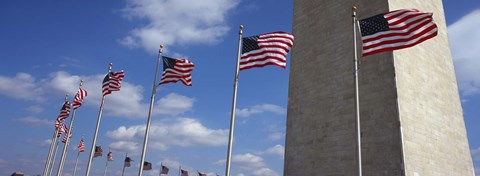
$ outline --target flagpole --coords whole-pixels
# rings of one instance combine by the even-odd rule
[[[59,140],[56,140],[56,145],[53,157],[51,164],[50,170],[48,175],[51,176],[53,172],[53,169],[56,158],[56,156],[59,144]]]
[[[230,176],[230,169],[232,150],[233,141],[234,129],[235,118],[236,108],[237,90],[238,84],[237,86],[239,75],[239,67],[241,51],[242,43],[243,25],[240,25],[239,30],[238,50],[237,51],[237,60],[235,73],[234,82],[233,97],[232,104],[231,117],[229,135],[228,147],[227,154],[226,169],[225,176]]]
[[[76,160],[74,168],[73,176],[77,175],[76,174],[76,171],[78,163],[80,151],[78,151],[77,154]],[[84,137],[83,134],[81,139],[82,141]]]
[[[58,135],[58,131],[59,127],[57,127],[56,129],[55,127],[54,133],[52,138],[50,147],[45,166],[43,174],[43,176],[46,176],[48,173],[49,168],[51,160],[51,158],[53,154],[54,145],[56,141],[56,136]]]
[[[64,167],[64,163],[66,158],[68,145],[69,145],[71,134],[74,132],[72,132],[74,120],[75,118],[76,109],[74,107],[71,118],[70,123],[66,140],[64,146],[59,166],[57,173],[57,176],[61,176]],[[80,80],[79,87],[80,88],[82,87],[83,81],[84,80]]]
[[[105,100],[105,96],[102,95],[102,98],[99,113],[98,115],[96,127],[92,141],[92,145],[90,153],[89,158],[87,165],[86,174],[85,176],[89,176],[91,167],[91,163],[93,158],[96,142],[97,137],[100,124],[102,115],[104,102]],[[112,66],[114,64],[110,63],[109,66],[107,74],[108,74],[111,72]]]
[[[109,160],[108,155],[107,156],[106,163],[104,172],[104,176],[106,176],[108,166],[108,162]],[[110,146],[109,148],[109,153],[107,153],[110,154]]]
[[[51,159],[53,154],[53,149],[55,145],[54,145],[56,141],[58,133],[60,128],[60,124],[55,128],[53,137],[51,141],[50,149],[49,150],[49,154],[47,158],[46,164],[45,166],[43,175],[46,176],[48,175],[49,169],[51,163]],[[65,94],[64,102],[65,101],[66,101],[68,97],[68,94]],[[63,108],[63,105],[62,106]]]
[[[182,173],[181,168],[181,164],[179,167],[179,176],[181,176],[181,171]]]
[[[122,176],[124,176],[125,167],[125,163],[124,163],[122,171]],[[125,158],[129,157],[128,156],[128,153],[126,153]]]
[[[357,22],[356,15],[356,7],[354,4],[352,7],[353,31],[353,39],[354,47],[353,45],[354,51],[354,74],[355,94],[355,102],[356,122],[356,132],[357,138],[358,168],[358,176],[362,176],[362,166],[361,147],[361,132],[360,119],[359,98],[359,93],[358,74],[358,70],[359,72],[358,65],[357,40],[356,23]]]
[[[158,72],[161,55],[163,51],[163,45],[160,45],[160,48],[158,54],[156,67],[153,85],[152,94],[151,98],[150,105],[147,122],[145,131],[143,147],[142,152],[139,169],[138,176],[142,176],[143,170],[143,165],[145,158],[146,151],[147,147],[149,132],[151,121],[151,117],[153,109],[155,96],[156,95],[157,83]]]

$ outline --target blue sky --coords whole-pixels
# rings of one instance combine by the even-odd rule
[[[89,93],[82,107],[77,110],[72,141],[67,157],[64,175],[72,175],[76,152],[76,147],[83,133],[88,151],[81,153],[78,174],[84,174],[99,108],[101,80],[108,68],[108,63],[112,62],[114,71],[125,70],[125,75],[122,90],[107,96],[97,142],[106,150],[111,149],[115,160],[109,163],[109,175],[121,175],[124,156],[127,151],[134,161],[134,167],[126,168],[126,175],[136,175],[143,138],[154,73],[158,44],[165,44],[165,56],[187,58],[195,64],[192,87],[186,87],[179,83],[162,85],[158,88],[146,160],[153,163],[154,170],[144,172],[144,175],[158,175],[161,162],[171,168],[173,175],[178,173],[177,169],[180,165],[191,172],[223,173],[229,124],[239,24],[245,25],[245,36],[280,30],[291,32],[292,1],[218,0],[201,1],[187,0],[126,0],[120,1],[85,2],[81,1],[0,1],[0,57],[3,62],[0,66],[0,126],[3,131],[0,135],[0,175],[8,175],[15,171],[21,171],[29,175],[42,173],[53,129],[53,124],[66,92],[72,97],[78,88],[79,79],[85,80],[84,87]],[[286,70],[273,67],[243,71],[240,75],[232,173],[236,175],[282,175],[289,65]],[[462,1],[444,0],[445,13],[449,29],[449,34],[470,146],[476,170],[480,170],[479,109],[480,101],[480,41],[480,3],[474,0]],[[93,159],[92,175],[103,175],[106,157]]]

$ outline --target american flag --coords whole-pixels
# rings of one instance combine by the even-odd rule
[[[161,174],[168,174],[169,170],[169,168],[165,166],[162,165],[162,169],[160,173]]]
[[[79,144],[78,147],[78,151],[80,152],[84,152],[85,150],[85,145],[83,139],[82,139]]]
[[[201,176],[207,176],[207,174],[199,172],[198,171],[198,175]]]
[[[103,81],[102,90],[103,96],[105,96],[113,92],[114,91],[119,91],[121,87],[121,81],[123,80],[124,76],[124,72],[122,71],[120,72],[111,72],[106,75]]]
[[[107,153],[107,161],[113,161],[113,156],[112,152],[109,151],[108,155]]]
[[[68,135],[70,139],[72,136],[71,130],[70,133],[67,127],[65,130],[64,137],[62,140],[62,143],[66,143],[67,139],[67,137]],[[73,126],[72,129],[73,131]]]
[[[181,169],[181,176],[188,176],[188,171]]]
[[[194,64],[188,60],[184,59],[175,59],[163,56],[162,55],[163,63],[163,70],[162,77],[159,84],[172,83],[179,81],[181,81],[184,85],[188,86],[192,86],[191,80],[192,76],[191,74],[194,68]]]
[[[240,60],[240,70],[244,70],[256,67],[263,67],[269,65],[274,65],[282,68],[286,68],[286,56],[293,45],[294,37],[293,35],[285,32],[273,32],[254,36],[242,38],[242,54]]]
[[[377,53],[405,48],[413,46],[436,36],[438,29],[432,18],[433,13],[427,13],[414,9],[402,9],[381,14],[364,19],[359,21],[360,25],[363,45],[363,56],[365,56]]]
[[[87,95],[87,91],[85,89],[81,88],[78,89],[80,90],[78,90],[73,102],[73,106],[74,110],[80,107],[82,104],[84,97],[88,96]]]
[[[152,164],[149,162],[144,162],[143,166],[143,170],[151,170],[152,168]]]
[[[124,167],[130,167],[131,165],[131,163],[130,162],[134,160],[130,160],[132,159],[130,157],[126,157],[124,161]]]
[[[60,138],[61,134],[62,134],[68,131],[68,129],[65,123],[61,123],[60,126],[61,127],[57,130],[59,130],[57,136],[57,138]]]
[[[103,155],[103,148],[102,150],[101,146],[95,146],[95,150],[93,158],[94,157],[98,157]]]
[[[57,118],[58,121],[61,121],[67,118],[68,118],[70,112],[71,106],[70,102],[66,101],[65,101],[61,109],[59,116]]]

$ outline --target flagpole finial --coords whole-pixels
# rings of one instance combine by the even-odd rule
[[[68,97],[68,93],[65,93],[65,101],[67,101]]]
[[[240,35],[244,32],[243,31],[244,26],[242,25],[240,25],[239,28],[239,33]]]
[[[242,28],[245,26],[241,25],[239,27],[240,29],[244,29]]]
[[[84,81],[82,80],[80,80],[80,84],[78,85],[82,86]]]
[[[164,45],[162,43],[160,46],[159,53],[162,53],[163,51]]]
[[[352,5],[352,11],[356,11],[357,7],[354,5]]]

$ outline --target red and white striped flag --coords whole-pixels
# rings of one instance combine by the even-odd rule
[[[72,132],[68,130],[68,128],[66,128],[65,131],[64,136],[62,140],[63,143],[66,143],[67,139],[67,137],[68,135],[70,139],[72,136]],[[73,125],[72,127],[72,131],[73,131]]]
[[[282,68],[286,68],[286,56],[293,45],[294,37],[292,34],[284,32],[273,32],[254,36],[242,38],[242,54],[240,60],[240,70],[244,70],[256,67],[263,67],[269,65],[274,65]]]
[[[188,60],[186,59],[176,59],[163,56],[162,55],[163,63],[163,70],[162,77],[159,84],[173,83],[176,82],[181,81],[184,85],[189,86],[193,85],[192,84],[191,80],[192,78],[192,73],[194,68],[194,64]]]
[[[85,89],[81,88],[78,89],[80,90],[78,90],[73,102],[73,106],[74,110],[75,110],[81,106],[84,98],[87,96],[87,91]]]
[[[413,46],[436,36],[438,29],[432,18],[433,13],[427,13],[414,9],[409,10],[407,9],[402,9],[381,14],[358,21],[360,24],[363,46],[363,56],[365,56],[377,53],[405,48]]]
[[[112,152],[109,151],[108,155],[107,153],[107,161],[113,161],[113,156]]]
[[[68,129],[65,123],[61,123],[60,126],[57,136],[57,138],[60,138],[61,134],[62,134],[68,131]]]
[[[70,112],[71,106],[70,102],[66,101],[65,101],[61,109],[59,116],[57,118],[58,121],[61,121],[67,118],[68,118]]]
[[[85,150],[85,145],[83,140],[82,138],[78,146],[78,151],[80,152],[84,152]]]
[[[106,75],[103,81],[102,88],[102,92],[104,97],[105,96],[112,93],[114,91],[119,91],[121,87],[121,81],[123,80],[124,76],[124,72],[122,71],[120,72],[111,72]]]

